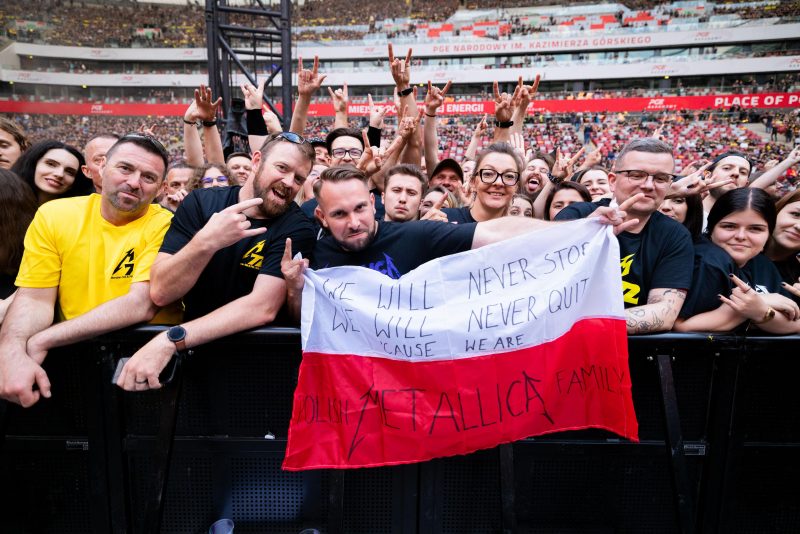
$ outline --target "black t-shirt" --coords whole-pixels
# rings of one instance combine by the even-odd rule
[[[310,257],[315,239],[313,227],[293,201],[285,213],[273,219],[248,219],[253,227],[267,227],[266,233],[244,239],[215,253],[199,277],[195,285],[183,298],[185,306],[185,319],[189,320],[203,316],[218,308],[252,292],[257,275],[264,274],[282,278],[280,266],[287,236],[292,239],[293,255],[299,251],[306,257]],[[207,222],[213,214],[239,202],[240,185],[234,187],[199,189],[191,192],[180,205],[165,236],[160,252],[174,254],[181,250]]]
[[[684,226],[659,212],[654,212],[640,233],[621,232],[617,237],[620,247],[620,262],[622,273],[624,305],[628,308],[647,304],[648,292],[654,288],[672,288],[688,290],[692,282],[693,249],[691,236]],[[555,220],[569,220],[586,217],[599,207],[610,204],[610,199],[601,199],[596,202],[574,203],[564,208],[557,215]]]
[[[372,243],[364,250],[357,252],[344,251],[330,235],[317,241],[311,266],[315,269],[348,265],[363,266],[380,272],[392,278],[396,279],[426,262],[439,257],[471,249],[476,224],[461,224],[457,225],[431,221],[413,221],[401,223],[378,221],[377,235]]]
[[[779,293],[788,296],[781,288],[781,276],[774,264],[765,255],[760,254],[751,259],[744,267],[739,267],[724,250],[704,237],[695,245],[694,274],[692,286],[679,316],[685,318],[717,309],[721,304],[718,295],[729,297],[735,285],[728,275],[732,273],[749,285],[759,293]]]
[[[449,223],[456,223],[460,224],[467,223],[474,223],[478,222],[472,217],[469,207],[462,207],[458,208],[443,208],[441,210],[447,217]]]
[[[563,208],[556,215],[553,220],[558,221],[563,221],[580,219],[588,217],[592,213],[599,207],[609,207],[611,200],[610,198],[602,198],[595,202],[580,202],[571,204]]]
[[[773,262],[782,277],[782,280],[788,284],[798,283],[800,280],[800,262],[795,256],[791,256],[784,260]]]

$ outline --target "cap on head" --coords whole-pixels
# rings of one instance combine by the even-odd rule
[[[433,170],[429,175],[432,179],[434,177],[443,170],[448,169],[453,170],[458,176],[462,183],[464,179],[464,174],[462,169],[458,162],[451,158],[445,158],[439,162]]]

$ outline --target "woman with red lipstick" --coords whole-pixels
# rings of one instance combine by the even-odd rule
[[[84,164],[84,157],[78,149],[59,141],[51,140],[46,140],[34,144],[17,160],[11,170],[26,182],[35,194],[39,205],[57,198],[77,196],[88,194],[94,190],[92,183],[83,173],[81,168]]]
[[[796,190],[782,198],[776,205],[777,214],[775,227],[768,242],[766,254],[773,261],[781,275],[783,282],[789,285],[793,285],[800,290],[800,190]]]
[[[679,331],[731,331],[747,322],[767,332],[784,334],[800,332],[800,309],[781,288],[781,277],[777,269],[762,252],[775,228],[775,208],[769,195],[761,189],[741,188],[727,192],[716,201],[709,214],[705,240],[695,246],[695,266],[692,286],[675,327]]]

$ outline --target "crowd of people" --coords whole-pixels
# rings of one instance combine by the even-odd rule
[[[613,227],[620,245],[621,293],[629,334],[669,331],[800,333],[800,190],[796,187],[800,146],[761,143],[710,115],[702,121],[680,113],[638,116],[586,114],[531,118],[528,110],[540,82],[518,83],[511,94],[493,86],[494,117],[445,117],[439,114],[451,87],[428,84],[416,98],[413,58],[393,57],[390,46],[387,73],[397,95],[394,119],[387,118],[387,108],[368,100],[369,115],[359,122],[349,117],[345,88],[327,88],[336,117],[310,120],[307,115],[325,77],[317,65],[298,71],[296,103],[288,131],[263,105],[264,83],[240,87],[246,110],[241,125],[220,129],[220,99],[202,85],[186,109],[177,134],[172,119],[58,117],[62,129],[52,129],[38,115],[0,117],[0,323],[0,397],[28,407],[52,392],[42,364],[49,350],[141,322],[175,325],[146,343],[124,366],[116,383],[129,392],[156,389],[174,353],[241,331],[269,324],[298,324],[305,268],[359,265],[397,278],[433,258],[478,247],[577,218],[596,217]],[[797,123],[797,110],[767,116],[771,125]],[[181,150],[181,158],[172,157],[165,145]]]
[[[0,16],[0,27],[4,36],[12,41],[35,42],[73,46],[122,47],[205,47],[205,33],[203,5],[170,5],[139,3],[96,4],[89,1],[49,0],[41,3],[40,10],[32,12],[29,4],[20,0],[11,0],[4,3]],[[294,39],[301,41],[360,40],[369,35],[419,37],[415,28],[423,23],[435,23],[445,21],[461,8],[476,10],[501,10],[498,21],[509,28],[504,37],[516,37],[561,30],[560,25],[571,17],[552,17],[544,24],[523,24],[518,14],[508,13],[505,9],[553,4],[536,0],[499,1],[495,0],[470,0],[463,4],[457,0],[430,2],[411,1],[395,3],[370,0],[361,4],[358,12],[353,11],[348,3],[338,0],[308,0],[293,7]],[[640,12],[656,16],[651,25],[665,25],[689,16],[703,23],[713,14],[734,15],[747,19],[770,17],[789,18],[800,15],[800,1],[780,2],[763,8],[748,5],[705,5],[710,8],[698,18],[690,11],[673,7],[673,2],[645,1],[620,2],[633,11],[609,13],[622,28],[632,25],[626,20]],[[383,30],[383,21],[409,21],[404,28]],[[232,23],[252,24],[249,15],[234,14],[229,18]],[[359,13],[371,13],[367,19]],[[114,20],[116,24],[107,24],[107,20]],[[577,24],[575,30],[586,29]],[[352,29],[354,25],[364,29]]]

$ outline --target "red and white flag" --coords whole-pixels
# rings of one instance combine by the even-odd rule
[[[467,453],[532,436],[574,429],[601,428],[638,442],[638,428],[632,401],[617,241],[610,228],[590,219],[553,226],[486,247],[434,260],[395,280],[363,267],[339,267],[306,272],[301,325],[303,350],[284,464],[284,470],[363,467],[402,464]]]

